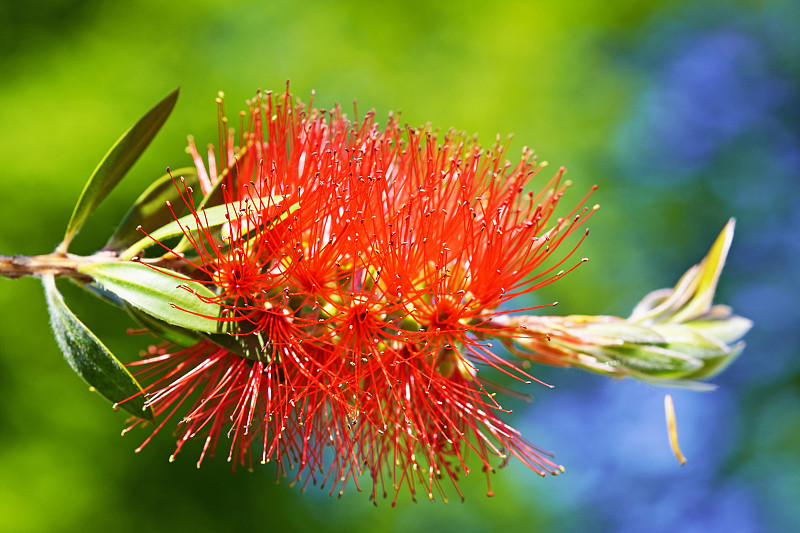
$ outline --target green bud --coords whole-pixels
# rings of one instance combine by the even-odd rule
[[[563,366],[576,366],[613,376],[630,376],[655,383],[702,388],[709,387],[694,381],[708,378],[720,372],[743,351],[744,342],[739,341],[753,325],[750,320],[734,315],[730,307],[712,304],[715,291],[732,240],[735,224],[732,218],[715,241],[706,257],[686,272],[672,289],[660,289],[645,296],[627,319],[609,316],[576,316],[560,317],[511,316],[499,317],[493,321],[500,328],[516,327],[525,334],[505,343],[512,352],[528,360]]]

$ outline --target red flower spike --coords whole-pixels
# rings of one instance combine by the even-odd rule
[[[154,433],[179,412],[177,453],[190,439],[203,441],[199,463],[227,438],[228,461],[241,464],[276,462],[276,476],[287,476],[304,487],[314,483],[340,495],[366,471],[372,479],[371,498],[393,494],[393,505],[403,488],[433,498],[451,484],[461,497],[457,479],[469,473],[472,460],[488,474],[514,456],[539,474],[561,472],[548,453],[531,445],[500,419],[501,406],[476,376],[490,368],[527,382],[535,379],[492,351],[490,338],[508,339],[516,333],[491,321],[511,299],[556,280],[580,263],[564,265],[575,250],[557,251],[595,210],[584,206],[589,195],[560,219],[555,214],[567,188],[562,169],[537,192],[526,192],[542,168],[527,148],[516,165],[504,160],[507,144],[496,143],[488,152],[460,133],[451,131],[439,138],[433,130],[402,127],[394,115],[380,128],[372,112],[352,124],[338,107],[329,112],[306,108],[287,93],[256,95],[238,139],[228,127],[220,97],[220,151],[209,148],[207,171],[192,139],[189,144],[204,194],[220,186],[229,209],[224,226],[211,225],[185,189],[182,196],[196,224],[184,231],[194,250],[182,256],[190,277],[213,288],[233,340],[243,348],[235,353],[208,341],[173,351],[163,348],[133,366],[155,415],[162,418]],[[270,222],[284,212],[280,225]]]
[[[374,398],[366,403],[363,417],[369,422],[363,426],[365,434],[360,440],[366,444],[365,459],[374,480],[386,491],[385,480],[391,480],[395,501],[402,486],[406,485],[413,496],[421,485],[428,498],[433,498],[435,490],[443,495],[442,479],[448,480],[458,491],[458,470],[468,475],[467,456],[475,452],[486,471],[493,471],[492,456],[499,459],[498,466],[503,466],[510,455],[514,455],[540,474],[561,472],[561,468],[548,458],[549,454],[523,441],[517,432],[501,421],[494,413],[498,410],[488,393],[477,388],[471,375],[461,368],[442,376],[442,360],[433,368],[428,357],[420,357],[404,349],[391,355],[396,359],[389,364],[383,363],[379,380],[365,384],[364,389],[387,391],[383,398]],[[443,355],[453,367],[462,367],[460,356],[452,350]]]

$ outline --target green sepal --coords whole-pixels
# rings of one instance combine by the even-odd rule
[[[105,155],[88,180],[76,204],[66,230],[64,239],[58,248],[58,252],[66,252],[71,240],[84,224],[88,217],[121,180],[147,147],[165,122],[175,105],[180,90],[176,89],[157,104],[121,136]]]
[[[745,343],[742,341],[728,347],[725,351],[721,352],[716,357],[706,357],[703,362],[703,367],[696,371],[688,374],[683,378],[688,379],[706,379],[717,375],[739,356],[744,349]]]
[[[222,313],[222,307],[212,301],[217,297],[212,291],[200,283],[185,279],[181,274],[164,269],[152,268],[137,262],[113,261],[115,262],[90,263],[79,265],[78,271],[92,278],[105,288],[140,310],[168,323],[192,330],[208,332],[219,332],[222,322],[219,318]]]
[[[593,340],[597,336],[608,338],[610,340],[617,341],[616,344],[620,341],[628,343],[641,344],[663,344],[668,341],[654,329],[624,321],[615,321],[613,322],[605,322],[589,323],[585,325],[584,330],[592,335]]]
[[[42,278],[52,326],[57,342],[63,353],[65,358],[74,371],[96,391],[119,407],[137,417],[152,421],[154,417],[151,409],[145,405],[145,399],[141,386],[125,367],[102,343],[72,312],[66,305],[61,294],[57,289],[53,275],[44,275]]]
[[[684,353],[660,346],[646,345],[631,345],[603,347],[603,355],[609,357],[632,373],[639,374],[653,378],[681,378],[702,368],[703,362],[696,358]]]
[[[729,348],[725,342],[697,330],[686,324],[662,324],[658,325],[654,325],[653,329],[659,332],[667,341],[669,348],[677,350],[700,359],[706,359],[719,356],[722,352],[727,352]]]
[[[122,250],[140,240],[141,234],[139,226],[148,231],[152,231],[175,219],[167,203],[180,201],[182,191],[177,188],[173,182],[173,175],[177,181],[183,179],[187,187],[193,187],[197,185],[198,181],[196,168],[189,167],[178,169],[161,177],[155,181],[140,195],[121,222],[105,246],[104,250]]]
[[[717,339],[725,343],[731,343],[743,337],[752,328],[752,321],[743,317],[732,315],[720,319],[706,320],[697,320],[686,323],[693,328]]]

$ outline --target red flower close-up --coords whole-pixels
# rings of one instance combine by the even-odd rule
[[[220,306],[218,333],[190,345],[160,344],[131,366],[156,417],[155,435],[170,421],[177,423],[178,451],[190,440],[204,440],[199,461],[223,447],[228,460],[250,466],[255,462],[276,462],[278,474],[305,485],[310,482],[340,493],[350,484],[361,488],[361,473],[371,476],[371,497],[396,497],[403,488],[431,499],[453,485],[474,466],[488,473],[515,456],[539,474],[561,472],[548,453],[527,442],[501,419],[504,411],[484,373],[502,373],[528,384],[535,378],[493,350],[491,338],[513,339],[521,333],[493,320],[515,310],[512,299],[558,279],[583,261],[572,257],[585,231],[569,245],[562,244],[594,211],[584,196],[557,212],[568,185],[562,168],[549,178],[527,148],[515,164],[507,161],[506,146],[499,142],[485,149],[464,134],[401,126],[395,114],[381,127],[372,112],[349,120],[338,106],[329,112],[305,106],[287,93],[257,95],[237,136],[220,122],[220,147],[209,147],[207,163],[190,143],[203,196],[222,194],[226,208],[224,224],[210,223],[203,205],[194,205],[192,188],[179,176],[172,176],[184,204],[171,206],[176,220],[185,209],[191,222],[182,226],[184,241],[165,255],[175,269],[168,271],[146,259],[135,259],[175,278],[216,288],[206,300]]]

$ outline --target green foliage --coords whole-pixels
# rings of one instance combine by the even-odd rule
[[[75,372],[100,394],[135,416],[153,421],[153,414],[150,408],[145,406],[145,400],[141,388],[136,380],[102,343],[68,308],[56,287],[54,277],[50,275],[42,276],[53,332],[66,360]]]
[[[202,209],[197,213],[193,213],[172,221],[159,228],[137,242],[119,255],[121,259],[130,259],[157,241],[162,242],[172,237],[183,236],[196,232],[201,228],[205,230],[219,227],[227,222],[241,218],[247,213],[258,207],[258,203],[254,206],[252,201],[239,201]],[[281,196],[261,199],[261,205],[274,205],[282,200]],[[277,221],[284,221],[289,212],[284,212],[281,216],[277,217]],[[173,250],[178,249],[177,245]]]
[[[110,250],[121,250],[133,244],[141,239],[140,225],[149,232],[174,220],[174,216],[167,202],[179,202],[181,192],[175,185],[172,178],[182,179],[188,188],[195,186],[198,182],[196,169],[192,167],[178,169],[159,178],[148,187],[135,202],[123,219],[103,249]]]
[[[157,270],[137,262],[112,262],[84,264],[78,267],[79,272],[91,277],[106,289],[137,308],[167,323],[191,330],[210,332],[218,332],[221,322],[217,317],[221,316],[222,310],[221,306],[211,302],[217,297],[214,293],[200,283],[184,279],[180,274],[163,269]]]
[[[177,100],[179,90],[176,89],[157,104],[136,123],[123,134],[105,155],[88,180],[74,209],[63,239],[58,251],[66,252],[71,240],[82,227],[89,216],[121,180],[147,147],[158,132],[170,114]]]
[[[132,305],[126,304],[124,306],[135,321],[145,328],[151,333],[178,346],[185,347],[189,347],[195,344],[202,339],[201,334],[195,331],[184,328],[168,323],[140,310]]]
[[[131,305],[124,305],[134,319],[151,333],[180,347],[191,347],[206,338],[221,347],[229,351],[251,359],[257,360],[270,355],[268,351],[263,337],[260,333],[240,336],[227,333],[211,333],[195,331],[171,324],[142,311]]]

